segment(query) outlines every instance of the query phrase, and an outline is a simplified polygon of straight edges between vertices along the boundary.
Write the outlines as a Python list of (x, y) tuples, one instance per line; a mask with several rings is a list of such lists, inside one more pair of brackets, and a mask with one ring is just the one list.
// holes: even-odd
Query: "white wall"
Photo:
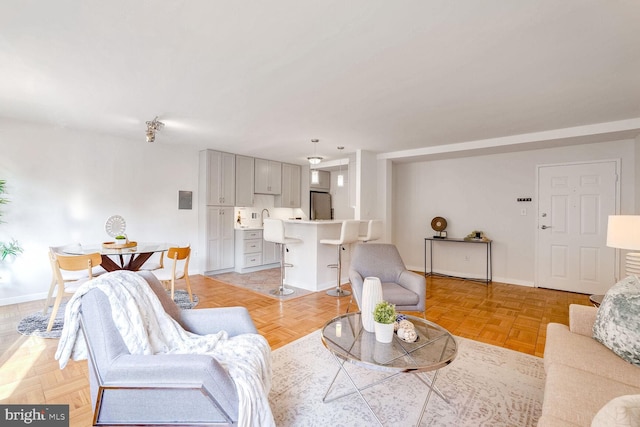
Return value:
[[(0, 224), (0, 241), (16, 238), (24, 248), (23, 254), (0, 265), (0, 305), (46, 297), (51, 277), (47, 252), (49, 246), (79, 243), (84, 245), (97, 244), (110, 239), (104, 230), (105, 219), (114, 214), (122, 215), (127, 222), (127, 233), (130, 239), (138, 241), (164, 241), (177, 244), (190, 243), (196, 247), (197, 233), (198, 149), (162, 142), (161, 136), (152, 144), (145, 142), (142, 130), (138, 140), (128, 140), (24, 123), (2, 120), (0, 124), (0, 178), (7, 181), (7, 196), (12, 202), (2, 207), (4, 224)], [(193, 210), (177, 210), (178, 190), (193, 191)], [(191, 266), (201, 265), (196, 258)]]
[(337, 182), (340, 171), (337, 170), (331, 171), (331, 183), (330, 192), (332, 200), (332, 207), (334, 211), (334, 219), (354, 219), (354, 208), (349, 203), (349, 189), (350, 183), (349, 166), (343, 167), (341, 172), (344, 178), (344, 186), (338, 187)]
[[(24, 254), (0, 264), (0, 305), (45, 298), (51, 278), (47, 255), (48, 246), (71, 243), (96, 244), (109, 239), (104, 230), (104, 222), (110, 215), (119, 214), (127, 219), (127, 234), (134, 240), (197, 244), (198, 152), (202, 147), (191, 147), (162, 142), (160, 136), (153, 145), (140, 140), (128, 140), (0, 119), (0, 179), (7, 179), (10, 204), (3, 207), (5, 225), (0, 223), (0, 242), (16, 237), (25, 249)], [(621, 213), (636, 213), (636, 161), (639, 141), (630, 140), (469, 158), (390, 165), (389, 161), (367, 161), (368, 184), (383, 191), (359, 193), (361, 210), (386, 220), (385, 240), (396, 243), (409, 269), (423, 270), (423, 238), (433, 233), (429, 225), (433, 216), (444, 216), (449, 222), (448, 230), (451, 236), (463, 236), (474, 229), (483, 229), (494, 242), (494, 280), (511, 283), (532, 284), (534, 275), (535, 225), (535, 193), (536, 165), (598, 159), (622, 158)], [(465, 265), (473, 272), (481, 258), (478, 253), (445, 253), (444, 267), (455, 270)], [(177, 190), (193, 191), (193, 210), (177, 210)], [(533, 197), (533, 203), (516, 203), (517, 197)], [(303, 194), (308, 194), (308, 183), (303, 180)], [(527, 207), (528, 216), (519, 215), (522, 207)], [(193, 266), (201, 265), (195, 252)], [(460, 262), (466, 254), (471, 258), (468, 262)], [(369, 169), (377, 164), (376, 173)]]
[(357, 219), (367, 220), (368, 219), (382, 219), (379, 212), (378, 197), (379, 192), (378, 183), (378, 166), (375, 153), (369, 151), (357, 150), (357, 163), (359, 183), (356, 192), (356, 209), (355, 214)]
[(635, 163), (634, 174), (634, 182), (636, 183), (635, 190), (635, 203), (634, 210), (626, 213), (631, 214), (640, 214), (640, 134), (635, 139), (635, 154), (634, 159)]
[[(533, 286), (535, 274), (536, 199), (536, 165), (600, 159), (621, 159), (621, 213), (629, 213), (634, 211), (635, 185), (634, 178), (635, 141), (621, 141), (456, 159), (393, 164), (393, 239), (408, 267), (420, 271), (424, 270), (424, 237), (434, 235), (429, 223), (434, 216), (441, 216), (448, 220), (447, 232), (450, 237), (463, 237), (474, 230), (483, 230), (493, 241), (493, 280), (502, 282)], [(479, 277), (484, 275), (484, 245), (457, 245), (446, 243), (439, 246), (434, 264), (439, 270)], [(532, 197), (531, 203), (516, 202), (519, 197)], [(520, 215), (523, 208), (527, 210), (527, 216)]]

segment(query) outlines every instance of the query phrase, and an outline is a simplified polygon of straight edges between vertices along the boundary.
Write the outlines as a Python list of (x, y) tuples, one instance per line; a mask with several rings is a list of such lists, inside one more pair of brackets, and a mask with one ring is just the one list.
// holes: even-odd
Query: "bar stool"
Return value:
[(382, 237), (383, 227), (383, 222), (380, 220), (369, 220), (368, 222), (367, 231), (366, 235), (362, 235), (358, 236), (358, 240), (362, 242), (367, 242), (377, 240)]
[(292, 267), (293, 265), (285, 262), (285, 254), (288, 250), (286, 247), (287, 244), (298, 243), (302, 243), (302, 240), (285, 236), (284, 225), (283, 221), (279, 219), (264, 218), (263, 240), (275, 243), (280, 247), (281, 254), (280, 265), (281, 274), (280, 275), (280, 287), (269, 292), (272, 294), (279, 296), (285, 296), (294, 293), (294, 289), (289, 289), (284, 287), (285, 267)]
[(327, 291), (327, 295), (339, 297), (351, 295), (351, 292), (341, 289), (341, 271), (342, 267), (341, 254), (342, 250), (344, 250), (343, 245), (353, 243), (358, 241), (358, 236), (360, 224), (360, 221), (354, 220), (347, 220), (342, 223), (340, 238), (338, 239), (321, 239), (319, 243), (337, 246), (338, 255), (337, 260), (337, 264), (330, 264), (328, 267), (337, 269), (337, 284), (335, 289)]

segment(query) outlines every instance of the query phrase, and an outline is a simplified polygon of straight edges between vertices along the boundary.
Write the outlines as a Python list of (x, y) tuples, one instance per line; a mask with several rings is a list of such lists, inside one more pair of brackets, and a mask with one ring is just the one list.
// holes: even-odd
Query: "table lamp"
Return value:
[[(606, 246), (614, 248), (635, 251), (640, 251), (640, 215), (610, 215), (608, 219), (607, 239)], [(636, 252), (631, 252), (626, 254), (626, 262), (625, 266), (627, 275), (635, 275), (640, 274), (640, 253)]]

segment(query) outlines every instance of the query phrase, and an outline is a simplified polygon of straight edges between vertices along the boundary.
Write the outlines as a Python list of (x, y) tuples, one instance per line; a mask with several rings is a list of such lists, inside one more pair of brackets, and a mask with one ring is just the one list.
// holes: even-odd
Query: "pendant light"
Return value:
[[(344, 177), (341, 170), (342, 160), (342, 158), (340, 158), (339, 162), (339, 173), (337, 177), (337, 186), (340, 187), (344, 187)], [(338, 146), (337, 148), (340, 152), (341, 154), (344, 147), (345, 146)]]
[(319, 139), (312, 139), (311, 142), (314, 143), (314, 155), (312, 156), (307, 157), (307, 159), (311, 165), (316, 165), (320, 163), (323, 159), (322, 157), (316, 155), (316, 146), (319, 141)]
[(319, 171), (316, 169), (315, 169), (311, 171), (311, 183), (314, 184), (319, 184)]

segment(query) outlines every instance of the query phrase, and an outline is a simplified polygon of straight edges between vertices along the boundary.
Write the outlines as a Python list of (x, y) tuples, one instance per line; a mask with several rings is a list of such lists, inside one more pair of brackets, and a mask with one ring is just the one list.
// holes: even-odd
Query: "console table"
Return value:
[[(461, 278), (467, 280), (486, 282), (487, 284), (492, 281), (492, 271), (491, 240), (475, 239), (468, 240), (459, 238), (444, 238), (428, 237), (424, 239), (424, 266), (425, 276), (429, 275), (432, 276), (436, 275)], [(482, 244), (486, 245), (486, 270), (485, 279), (480, 279), (455, 276), (450, 276), (433, 272), (433, 258), (434, 242), (469, 244)], [(430, 270), (428, 275), (427, 272), (427, 242), (429, 242)]]

